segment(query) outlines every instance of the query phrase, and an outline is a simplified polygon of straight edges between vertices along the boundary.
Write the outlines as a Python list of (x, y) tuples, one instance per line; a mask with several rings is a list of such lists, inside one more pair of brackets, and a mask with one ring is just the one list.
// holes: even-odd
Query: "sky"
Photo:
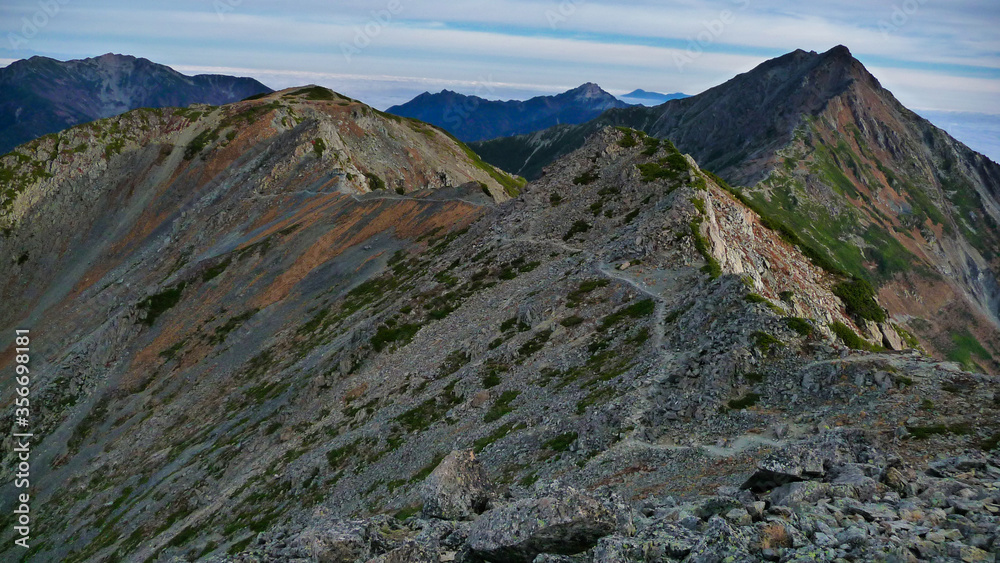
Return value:
[(449, 89), (493, 99), (518, 99), (563, 91), (593, 81), (615, 95), (636, 89), (697, 94), (771, 58), (799, 48), (821, 52), (842, 43), (905, 105), (941, 124), (947, 121), (969, 145), (1000, 161), (1000, 3), (995, 0), (702, 0), (612, 2), (605, 0), (339, 0), (175, 0), (169, 3), (116, 0), (3, 0), (0, 11), (0, 66), (38, 54), (59, 59), (83, 58), (111, 52), (141, 56), (189, 74), (222, 73), (255, 77), (274, 89), (311, 83), (324, 85), (383, 109), (426, 91)]

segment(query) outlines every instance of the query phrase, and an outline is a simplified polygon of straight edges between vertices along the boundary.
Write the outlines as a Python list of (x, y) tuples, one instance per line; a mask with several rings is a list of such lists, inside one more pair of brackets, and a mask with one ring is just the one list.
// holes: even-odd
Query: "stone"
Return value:
[(872, 478), (867, 475), (864, 467), (860, 464), (846, 464), (840, 468), (839, 472), (831, 482), (832, 485), (837, 486), (845, 485), (851, 487), (854, 491), (853, 495), (861, 500), (871, 500), (874, 495), (878, 492), (878, 483)]
[(448, 520), (468, 520), (488, 510), (499, 496), (483, 468), (476, 458), (472, 450), (453, 451), (444, 459), (425, 480), (421, 487), (421, 495), (423, 502), (422, 514), (424, 518), (434, 518)]
[(746, 509), (741, 507), (739, 508), (735, 508), (726, 513), (725, 518), (730, 522), (736, 525), (743, 526), (747, 526), (753, 523), (752, 518)]
[(888, 323), (880, 323), (878, 326), (882, 336), (882, 341), (886, 348), (897, 351), (906, 349), (908, 347), (893, 326)]
[(885, 471), (882, 478), (882, 482), (895, 491), (901, 494), (906, 493), (906, 486), (909, 481), (903, 473), (898, 469), (894, 467), (891, 467)]
[(806, 446), (789, 447), (767, 456), (758, 463), (756, 472), (748, 478), (740, 488), (756, 492), (763, 492), (788, 483), (821, 477), (825, 474), (824, 460), (818, 451)]
[(995, 561), (995, 556), (981, 549), (959, 543), (949, 543), (946, 547), (946, 551), (949, 557), (968, 563), (983, 562), (991, 562)]
[(297, 543), (303, 546), (311, 556), (312, 560), (318, 563), (353, 563), (367, 554), (369, 545), (367, 528), (363, 522), (345, 521), (336, 523), (331, 527), (323, 530), (311, 529), (302, 533)]
[(793, 507), (800, 504), (807, 503), (812, 503), (822, 498), (828, 497), (830, 492), (830, 485), (826, 483), (816, 482), (793, 482), (779, 487), (771, 492), (770, 499), (773, 504)]
[(599, 539), (613, 532), (615, 528), (615, 518), (611, 512), (590, 496), (571, 488), (566, 488), (544, 497), (524, 499), (511, 504), (494, 508), (484, 513), (471, 527), (467, 544), (475, 554), (485, 560), (496, 563), (528, 563), (541, 553), (568, 555), (580, 553), (594, 547)]

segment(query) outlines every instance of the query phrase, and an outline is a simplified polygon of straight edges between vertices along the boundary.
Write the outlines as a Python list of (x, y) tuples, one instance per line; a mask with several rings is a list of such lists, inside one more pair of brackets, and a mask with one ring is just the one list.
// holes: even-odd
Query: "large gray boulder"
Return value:
[(613, 514), (600, 503), (586, 494), (570, 488), (564, 488), (537, 499), (526, 499), (490, 510), (482, 515), (471, 527), (468, 545), (475, 554), (485, 560), (496, 563), (530, 563), (540, 554), (572, 555), (591, 549), (601, 538), (615, 531), (615, 519)]
[(757, 465), (757, 470), (740, 488), (757, 492), (764, 492), (789, 483), (822, 477), (825, 473), (824, 462), (821, 452), (809, 447), (796, 446), (783, 449), (762, 459)]
[(499, 496), (496, 489), (489, 480), (485, 471), (472, 450), (454, 451), (445, 458), (424, 481), (421, 488), (423, 504), (422, 514), (424, 518), (431, 518), (447, 520), (469, 520), (489, 509)]
[(302, 546), (311, 557), (312, 561), (319, 563), (354, 563), (358, 560), (367, 556), (370, 552), (369, 531), (365, 522), (357, 521), (342, 521), (324, 529), (309, 529), (301, 534), (297, 543)]

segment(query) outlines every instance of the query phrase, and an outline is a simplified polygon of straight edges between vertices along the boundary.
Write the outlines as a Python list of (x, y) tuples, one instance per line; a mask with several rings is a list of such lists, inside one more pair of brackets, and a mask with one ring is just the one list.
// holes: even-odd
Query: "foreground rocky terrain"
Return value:
[[(768, 455), (742, 487), (721, 487), (714, 495), (684, 502), (671, 497), (649, 498), (630, 505), (615, 496), (593, 496), (558, 483), (538, 487), (522, 499), (503, 499), (502, 491), (485, 480), (482, 469), (471, 452), (454, 452), (432, 473), (424, 490), (424, 512), (402, 520), (385, 515), (363, 520), (322, 519), (305, 529), (279, 528), (259, 536), (252, 546), (240, 554), (213, 559), (228, 562), (286, 561), (403, 562), (463, 561), (468, 562), (587, 562), (618, 563), (648, 561), (994, 561), (1000, 549), (1000, 456), (975, 452), (943, 459), (916, 469), (869, 446), (858, 433), (830, 431), (812, 441)], [(478, 515), (471, 508), (478, 500), (488, 501)], [(426, 511), (430, 504), (448, 506), (450, 510)], [(761, 484), (771, 490), (754, 492)]]
[[(996, 454), (1000, 420), (995, 378), (931, 359), (888, 319), (872, 320), (882, 308), (870, 285), (839, 272), (742, 201), (741, 194), (665, 141), (630, 129), (604, 128), (528, 187), (487, 165), (445, 133), (421, 122), (389, 116), (326, 90), (304, 87), (226, 106), (137, 112), (35, 141), (0, 160), (16, 186), (2, 198), (0, 248), (15, 273), (2, 281), (4, 338), (25, 325), (33, 330), (34, 477), (38, 532), (30, 552), (5, 550), (11, 560), (66, 561), (319, 560), (323, 561), (558, 560), (717, 560), (718, 556), (777, 560), (898, 557), (987, 558), (995, 554)], [(964, 455), (921, 478), (938, 457)], [(9, 347), (0, 368), (9, 370), (15, 358)], [(2, 470), (14, 467), (8, 440)], [(3, 488), (4, 515), (13, 497)]]

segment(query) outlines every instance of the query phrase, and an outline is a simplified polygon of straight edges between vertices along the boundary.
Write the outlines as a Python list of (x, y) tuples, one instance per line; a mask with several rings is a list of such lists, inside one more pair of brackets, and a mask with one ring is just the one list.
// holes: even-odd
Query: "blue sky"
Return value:
[[(253, 76), (275, 88), (311, 83), (325, 85), (381, 108), (407, 100), (417, 93), (447, 88), (492, 98), (517, 98), (562, 91), (592, 80), (616, 95), (637, 88), (666, 92), (698, 93), (766, 60), (798, 48), (821, 51), (843, 43), (909, 108), (931, 115), (944, 115), (974, 128), (977, 122), (1000, 123), (1000, 1), (987, 0), (843, 0), (836, 2), (797, 0), (681, 0), (677, 2), (581, 0), (526, 1), (522, 0), (378, 0), (374, 1), (178, 0), (169, 3), (71, 0), (4, 0), (0, 10), (0, 65), (38, 54), (61, 59), (88, 57), (110, 52), (140, 55), (187, 73), (217, 72)], [(991, 155), (1000, 159), (999, 139)]]

